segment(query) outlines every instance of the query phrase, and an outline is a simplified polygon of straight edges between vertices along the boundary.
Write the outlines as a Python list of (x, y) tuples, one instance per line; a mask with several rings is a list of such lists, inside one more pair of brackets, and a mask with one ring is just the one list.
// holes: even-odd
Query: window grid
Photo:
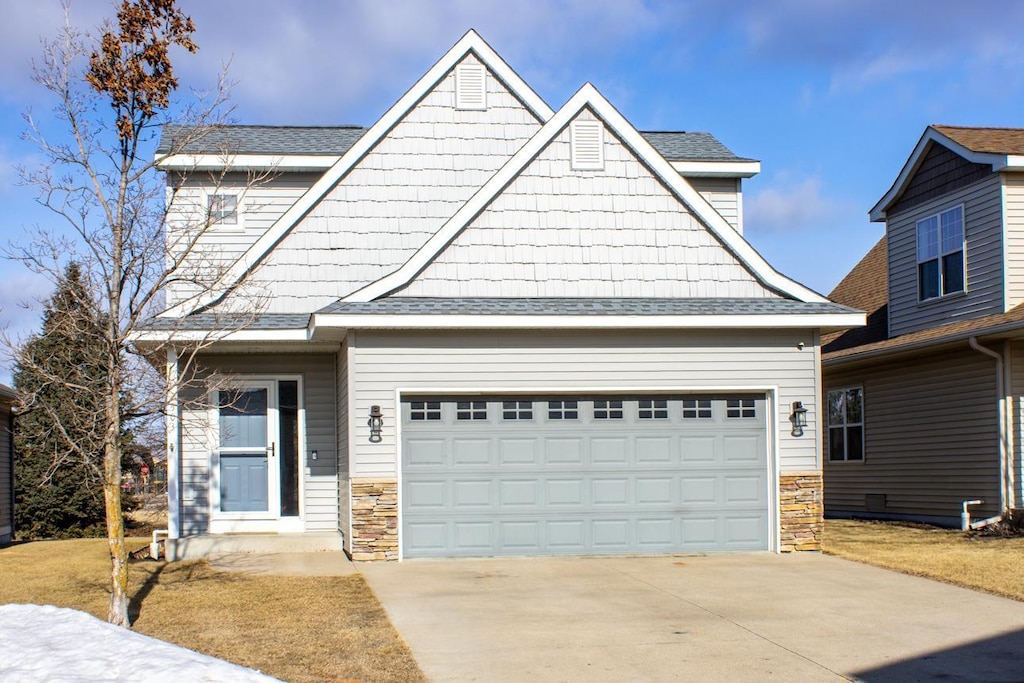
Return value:
[(668, 404), (667, 400), (657, 399), (642, 399), (638, 401), (638, 419), (668, 419)]
[(713, 417), (711, 400), (689, 399), (682, 400), (683, 410), (682, 415), (684, 419), (709, 419)]
[(410, 402), (410, 419), (418, 421), (439, 421), (441, 418), (441, 405), (440, 401), (428, 401), (424, 402)]
[(572, 400), (554, 400), (548, 402), (548, 418), (551, 420), (575, 420), (579, 418), (578, 405), (578, 401)]
[(237, 224), (237, 199), (236, 195), (230, 194), (212, 194), (208, 196), (208, 210), (209, 220), (213, 223), (224, 225), (233, 225)]
[(620, 400), (594, 400), (594, 419), (622, 419), (624, 415), (623, 408), (623, 402)]
[(923, 301), (965, 291), (964, 237), (963, 206), (960, 205), (917, 221), (917, 249), (919, 300)]
[(502, 405), (502, 416), (504, 420), (533, 420), (533, 405), (531, 401), (504, 401)]
[(829, 391), (827, 395), (827, 449), (830, 462), (857, 461), (864, 461), (863, 389), (859, 387)]
[(727, 418), (752, 418), (756, 417), (755, 399), (727, 399)]
[(456, 420), (487, 420), (487, 405), (485, 401), (461, 401), (456, 403)]

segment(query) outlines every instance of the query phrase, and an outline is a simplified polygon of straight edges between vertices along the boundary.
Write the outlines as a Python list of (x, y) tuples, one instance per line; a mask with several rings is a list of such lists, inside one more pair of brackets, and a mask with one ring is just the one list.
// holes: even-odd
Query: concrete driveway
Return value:
[(767, 679), (794, 681), (1024, 681), (1024, 604), (817, 554), (801, 553), (788, 555), (754, 554), (628, 558), (428, 560), (360, 565), (360, 569), (431, 681), (759, 681)]

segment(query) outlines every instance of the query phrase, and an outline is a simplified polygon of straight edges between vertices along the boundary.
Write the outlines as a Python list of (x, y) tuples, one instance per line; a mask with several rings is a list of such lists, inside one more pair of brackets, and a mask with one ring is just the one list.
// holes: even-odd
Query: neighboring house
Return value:
[(949, 525), (959, 525), (963, 501), (984, 500), (970, 507), (971, 516), (989, 518), (1020, 507), (1023, 476), (1021, 452), (1024, 378), (1024, 138), (1024, 129), (935, 126), (927, 128), (893, 185), (869, 213), (873, 221), (885, 222), (886, 234), (830, 295), (833, 300), (868, 312), (867, 327), (825, 337), (823, 351), (826, 415), (825, 507), (828, 515), (913, 519)]
[[(477, 35), (470, 31), (370, 128), (226, 127), (183, 149), (175, 144), (187, 131), (168, 127), (158, 152), (177, 221), (208, 211), (217, 221), (202, 254), (225, 268), (212, 293), (182, 287), (169, 293), (169, 307), (137, 341), (145, 346), (171, 340), (167, 369), (172, 379), (188, 374), (189, 341), (224, 330), (218, 314), (240, 309), (246, 288), (265, 293), (266, 307), (250, 326), (225, 333), (195, 359), (207, 372), (227, 378), (216, 391), (192, 388), (178, 397), (178, 419), (169, 425), (170, 557), (180, 557), (243, 542), (240, 533), (317, 538), (358, 558), (818, 549), (821, 522), (819, 332), (863, 324), (863, 314), (830, 301), (773, 270), (743, 238), (741, 181), (759, 172), (759, 162), (738, 157), (707, 133), (639, 132), (588, 83), (555, 112)], [(268, 170), (274, 175), (245, 190), (246, 179)], [(807, 427), (792, 426), (806, 411)]]
[(8, 543), (12, 540), (14, 531), (14, 482), (13, 407), (16, 396), (15, 392), (8, 386), (0, 384), (0, 544)]

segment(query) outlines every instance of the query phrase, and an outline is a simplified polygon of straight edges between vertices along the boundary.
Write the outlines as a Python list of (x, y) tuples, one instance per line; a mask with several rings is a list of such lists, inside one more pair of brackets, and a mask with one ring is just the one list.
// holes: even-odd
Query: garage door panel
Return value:
[[(402, 478), (402, 547), (406, 557), (665, 552), (767, 549), (769, 540), (767, 439), (763, 396), (753, 399), (758, 418), (727, 418), (725, 397), (716, 397), (691, 408), (689, 415), (713, 415), (688, 420), (682, 400), (638, 402), (623, 396), (620, 409), (607, 400), (603, 405), (605, 417), (597, 418), (594, 400), (574, 396), (577, 405), (516, 397), (507, 411), (504, 399), (488, 399), (460, 409), (463, 414), (486, 414), (486, 419), (457, 419), (456, 402), (441, 401), (440, 419), (404, 420)], [(736, 411), (750, 410), (748, 399)]]
[(500, 442), (500, 463), (503, 465), (538, 465), (538, 451), (536, 439), (502, 439)]
[(455, 438), (452, 440), (453, 462), (455, 467), (475, 465), (491, 465), (491, 439), (475, 439)]

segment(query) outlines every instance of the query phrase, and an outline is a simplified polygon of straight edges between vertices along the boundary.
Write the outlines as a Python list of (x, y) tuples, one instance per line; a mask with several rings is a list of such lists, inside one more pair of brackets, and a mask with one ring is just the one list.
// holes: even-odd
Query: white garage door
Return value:
[(405, 557), (497, 556), (648, 553), (767, 549), (769, 545), (769, 485), (765, 395), (693, 395), (665, 396), (612, 395), (602, 396), (406, 397), (402, 404), (402, 549)]

